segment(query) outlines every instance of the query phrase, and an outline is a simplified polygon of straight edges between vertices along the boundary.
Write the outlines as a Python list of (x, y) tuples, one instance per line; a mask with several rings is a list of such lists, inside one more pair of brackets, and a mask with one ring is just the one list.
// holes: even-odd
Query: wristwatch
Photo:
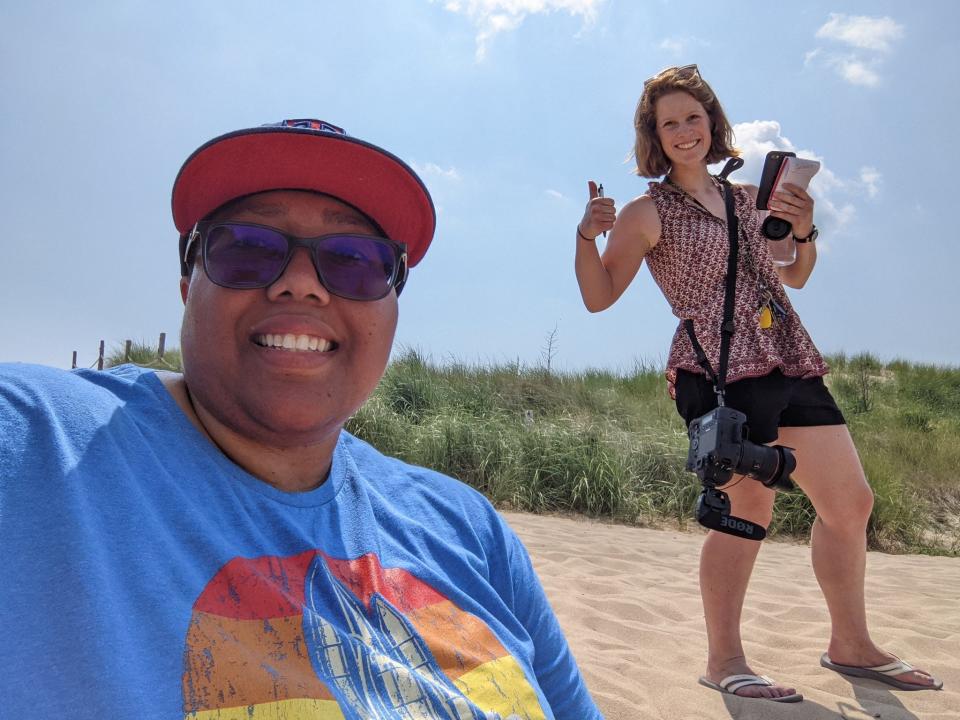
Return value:
[(813, 225), (810, 233), (807, 237), (803, 238), (798, 237), (794, 234), (794, 239), (796, 243), (809, 243), (814, 242), (817, 238), (819, 234), (818, 228), (814, 225)]

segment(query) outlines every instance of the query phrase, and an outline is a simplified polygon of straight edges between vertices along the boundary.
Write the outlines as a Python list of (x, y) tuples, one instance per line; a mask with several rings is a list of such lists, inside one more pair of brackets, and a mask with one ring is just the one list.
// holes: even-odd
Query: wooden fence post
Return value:
[(99, 344), (99, 354), (97, 364), (97, 369), (102, 371), (104, 362), (104, 349), (105, 343), (102, 339)]
[(129, 338), (125, 342), (125, 346), (124, 361), (125, 363), (129, 362), (132, 342)]
[(71, 369), (76, 369), (77, 365), (77, 352), (75, 349), (72, 354), (72, 360)]
[(161, 360), (163, 358), (165, 349), (165, 342), (166, 332), (161, 332), (159, 338), (158, 352), (158, 356)]

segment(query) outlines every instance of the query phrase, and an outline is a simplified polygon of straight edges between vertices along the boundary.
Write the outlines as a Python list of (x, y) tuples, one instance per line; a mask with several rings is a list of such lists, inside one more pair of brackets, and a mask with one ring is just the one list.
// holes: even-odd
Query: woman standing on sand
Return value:
[[(750, 185), (732, 187), (740, 229), (734, 318), (737, 327), (730, 344), (726, 405), (747, 414), (752, 443), (779, 443), (794, 448), (798, 466), (792, 476), (818, 512), (811, 535), (812, 563), (831, 617), (831, 638), (820, 664), (844, 674), (872, 678), (902, 689), (938, 689), (943, 685), (924, 671), (914, 669), (872, 643), (866, 623), (864, 589), (867, 523), (874, 501), (845, 421), (821, 379), (828, 369), (790, 304), (783, 287), (802, 288), (813, 270), (816, 254), (813, 198), (797, 186), (789, 185), (770, 199), (771, 214), (791, 223), (797, 247), (795, 262), (774, 268), (755, 205), (757, 189)], [(677, 318), (693, 320), (696, 334), (713, 368), (717, 368), (729, 243), (722, 186), (706, 166), (737, 155), (732, 130), (714, 93), (694, 65), (667, 69), (646, 81), (635, 116), (637, 174), (664, 180), (651, 182), (647, 193), (627, 203), (617, 216), (613, 199), (599, 197), (595, 183), (589, 182), (590, 199), (577, 231), (576, 272), (584, 304), (593, 313), (610, 307), (633, 280), (644, 258)], [(710, 531), (703, 545), (700, 562), (700, 584), (708, 636), (708, 661), (701, 683), (720, 692), (784, 702), (803, 700), (794, 689), (755, 674), (746, 659), (740, 635), (741, 608), (760, 543)], [(670, 392), (687, 424), (716, 407), (716, 397), (695, 356), (691, 341), (681, 324), (672, 340), (667, 369)], [(724, 487), (736, 515), (763, 526), (770, 524), (775, 493), (759, 482), (738, 475)], [(604, 230), (610, 233), (601, 257), (594, 239)]]

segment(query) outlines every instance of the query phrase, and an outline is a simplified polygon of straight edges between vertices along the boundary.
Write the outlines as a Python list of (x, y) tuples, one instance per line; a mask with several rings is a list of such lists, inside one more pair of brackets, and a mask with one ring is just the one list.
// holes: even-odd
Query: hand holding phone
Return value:
[[(768, 210), (769, 200), (784, 162), (789, 157), (796, 157), (795, 153), (787, 151), (771, 151), (766, 155), (757, 196), (756, 208), (762, 210)], [(769, 216), (764, 219), (761, 229), (762, 234), (770, 240), (780, 240), (787, 236), (792, 230), (791, 223), (778, 217)]]
[[(757, 196), (757, 208), (763, 210), (769, 209), (769, 201), (785, 184), (792, 184), (805, 191), (813, 176), (818, 172), (820, 165), (819, 161), (795, 157), (796, 153), (785, 151), (770, 151), (766, 157)], [(764, 221), (760, 231), (770, 240), (782, 240), (792, 229), (791, 223), (783, 218), (770, 215)]]

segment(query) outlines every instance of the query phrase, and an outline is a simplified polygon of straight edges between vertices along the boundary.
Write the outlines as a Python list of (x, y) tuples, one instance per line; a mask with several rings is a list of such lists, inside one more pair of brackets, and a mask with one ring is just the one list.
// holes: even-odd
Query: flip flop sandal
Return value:
[(821, 657), (820, 662), (821, 666), (844, 675), (875, 680), (892, 686), (902, 690), (914, 691), (919, 690), (941, 690), (943, 682), (933, 677), (933, 685), (924, 685), (902, 681), (893, 676), (916, 670), (911, 665), (899, 659), (883, 665), (872, 667), (849, 666), (834, 663), (829, 657), (825, 652)]
[(750, 686), (772, 686), (776, 684), (770, 677), (750, 674), (738, 674), (723, 678), (718, 684), (704, 677), (700, 677), (698, 681), (701, 685), (717, 691), (723, 694), (728, 694), (748, 700), (766, 700), (777, 702), (793, 703), (803, 701), (803, 696), (798, 693), (785, 696), (768, 698), (737, 695), (736, 690)]

